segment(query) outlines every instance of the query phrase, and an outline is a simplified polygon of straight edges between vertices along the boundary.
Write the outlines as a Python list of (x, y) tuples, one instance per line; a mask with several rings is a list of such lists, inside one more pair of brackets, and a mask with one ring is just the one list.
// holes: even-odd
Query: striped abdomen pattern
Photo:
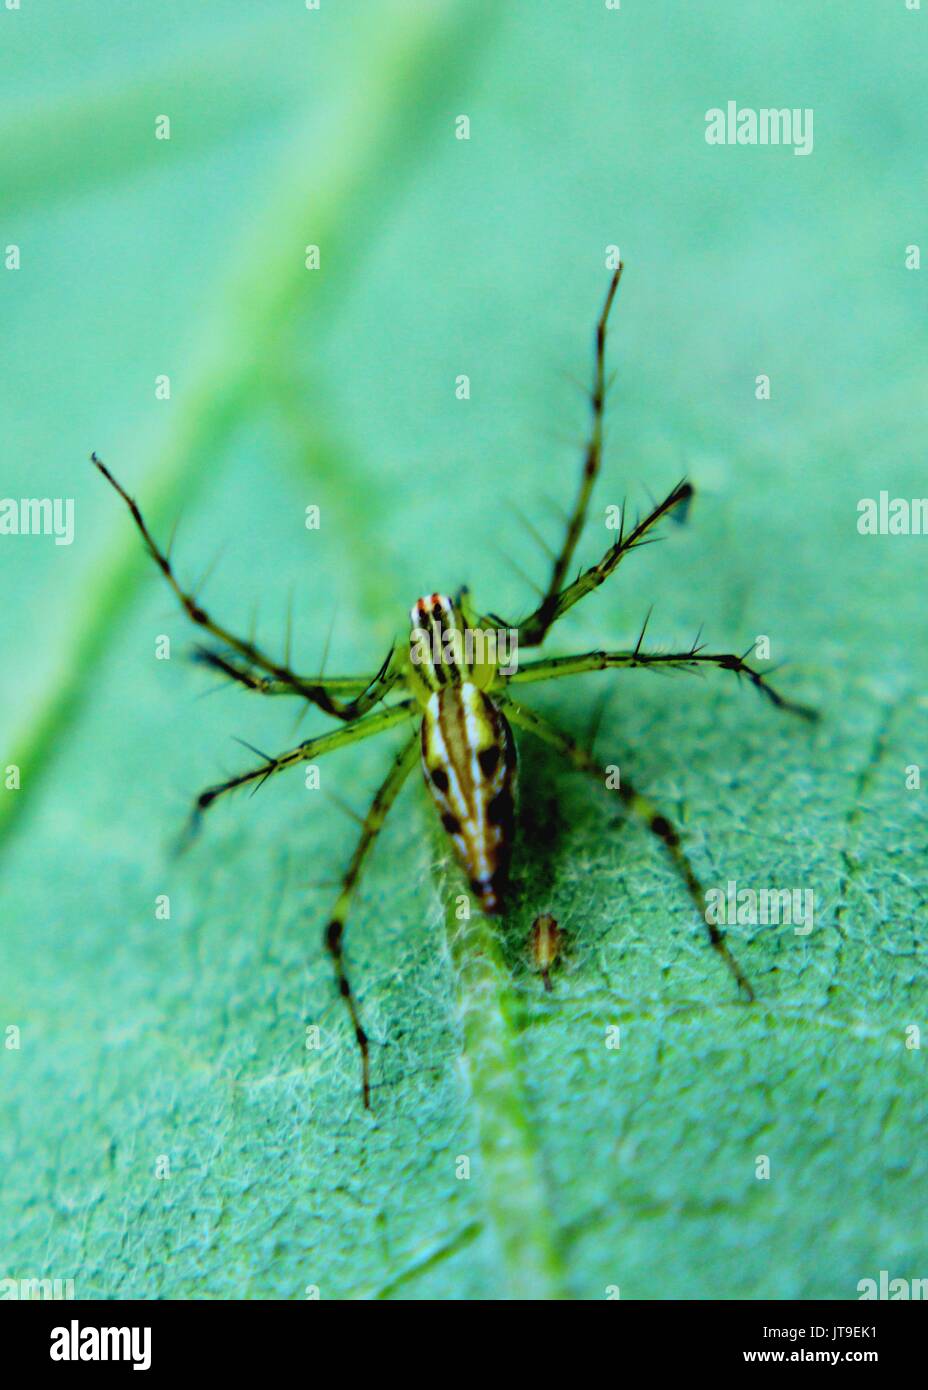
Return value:
[(426, 784), (482, 908), (487, 913), (499, 913), (502, 909), (512, 849), (516, 768), (515, 742), (507, 722), (490, 697), (472, 683), (464, 682), (433, 691), (424, 710), (422, 728), (422, 762)]

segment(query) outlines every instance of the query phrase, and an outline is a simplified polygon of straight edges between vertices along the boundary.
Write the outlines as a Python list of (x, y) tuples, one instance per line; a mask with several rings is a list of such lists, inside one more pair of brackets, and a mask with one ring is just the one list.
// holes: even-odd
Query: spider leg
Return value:
[(626, 554), (641, 545), (650, 543), (646, 535), (655, 524), (681, 506), (685, 508), (693, 494), (693, 486), (685, 478), (658, 504), (626, 534), (624, 530), (624, 513), (618, 538), (598, 563), (585, 570), (570, 584), (558, 592), (549, 594), (536, 611), (523, 621), (518, 630), (520, 646), (538, 646), (550, 627), (581, 599), (601, 585), (616, 569)]
[[(232, 656), (214, 649), (198, 646), (193, 653), (194, 660), (219, 672), (243, 687), (257, 693), (274, 696), (281, 695), (292, 696), (299, 693), (290, 682), (259, 674), (242, 661), (236, 661)], [(298, 676), (301, 683), (324, 687), (328, 694), (343, 696), (358, 696), (371, 684), (368, 677), (325, 676)]]
[(353, 697), (339, 701), (331, 698), (324, 708), (348, 723), (364, 715), (378, 703), (397, 682), (397, 673), (392, 664), (394, 652), (392, 648), (380, 669), (373, 677), (323, 676), (296, 676), (294, 680), (260, 675), (245, 662), (236, 660), (229, 654), (206, 647), (197, 647), (194, 654), (195, 659), (251, 691), (265, 695), (297, 695), (306, 699), (304, 692), (307, 687), (328, 697)]
[[(623, 769), (619, 794), (627, 809), (647, 827), (662, 842), (669, 853), (707, 930), (711, 945), (724, 962), (748, 1001), (753, 1001), (754, 993), (743, 971), (726, 943), (724, 935), (716, 925), (707, 921), (705, 893), (681, 844), (679, 833), (652, 801), (635, 790), (628, 782)], [(602, 783), (603, 770), (592, 755), (573, 739), (553, 726), (535, 712), (504, 697), (498, 699), (499, 707), (512, 724), (534, 735), (559, 751), (579, 770), (586, 772)]]
[[(162, 550), (155, 542), (134, 499), (129, 495), (94, 452), (90, 460), (126, 503), (150, 554), (191, 621), (207, 631), (224, 645), (245, 659), (248, 664), (261, 670), (282, 686), (323, 709), (326, 713), (346, 721), (354, 720), (372, 706), (398, 679), (399, 672), (392, 667), (392, 650), (376, 678), (377, 694), (369, 699), (364, 697), (345, 703), (333, 698), (324, 679), (318, 681), (301, 677), (263, 652), (250, 640), (238, 638), (213, 619), (191, 594), (184, 590), (175, 576), (168, 553)], [(206, 659), (217, 665), (222, 661), (220, 654), (210, 653)], [(239, 678), (234, 669), (225, 669), (235, 680)], [(361, 678), (362, 690), (366, 690), (370, 682)]]
[(685, 652), (670, 653), (641, 651), (637, 646), (634, 650), (612, 652), (600, 651), (527, 663), (506, 679), (507, 684), (523, 684), (607, 669), (645, 667), (687, 671), (696, 671), (702, 666), (716, 667), (748, 678), (753, 685), (777, 707), (811, 721), (818, 719), (818, 712), (812, 708), (789, 700), (779, 694), (767, 681), (765, 674), (748, 665), (744, 657), (729, 653), (709, 653), (696, 646)]
[(293, 748), (274, 757), (263, 755), (264, 763), (221, 783), (207, 788), (197, 797), (182, 843), (187, 844), (197, 829), (203, 814), (216, 800), (242, 786), (253, 784), (255, 790), (271, 776), (289, 767), (312, 760), (326, 753), (373, 736), (406, 721), (413, 716), (417, 707), (414, 701), (408, 700), (305, 741)]
[(596, 328), (593, 383), (590, 398), (592, 416), (591, 431), (584, 453), (584, 467), (580, 486), (568, 524), (562, 549), (555, 559), (547, 588), (537, 609), (519, 626), (519, 639), (522, 646), (539, 645), (557, 616), (557, 605), (564, 581), (583, 528), (593, 487), (601, 462), (605, 387), (604, 370), (606, 330), (609, 315), (624, 268), (620, 262), (612, 278)]
[(362, 1073), (362, 1097), (365, 1108), (370, 1109), (370, 1078), (368, 1037), (362, 1025), (356, 1001), (350, 985), (343, 957), (342, 940), (346, 919), (364, 862), (403, 784), (419, 757), (419, 736), (417, 732), (407, 742), (396, 757), (390, 771), (377, 792), (363, 823), (361, 834), (349, 866), (344, 876), (340, 893), (325, 931), (325, 945), (332, 958), (341, 995), (348, 1009), (361, 1057)]

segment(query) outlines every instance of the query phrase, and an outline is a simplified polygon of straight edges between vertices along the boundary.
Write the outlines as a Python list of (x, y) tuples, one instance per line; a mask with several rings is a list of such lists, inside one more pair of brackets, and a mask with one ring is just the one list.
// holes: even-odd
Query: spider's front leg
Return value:
[[(624, 529), (625, 517), (623, 508), (621, 527), (618, 538), (598, 563), (590, 567), (559, 593), (551, 596), (545, 626), (536, 637), (536, 613), (519, 628), (519, 641), (522, 646), (539, 644), (549, 628), (580, 600), (603, 584), (617, 568), (626, 555), (639, 546), (652, 543), (647, 533), (661, 520), (676, 512), (679, 518), (685, 515), (694, 491), (688, 480), (683, 479), (671, 491), (663, 501), (658, 504), (626, 534)], [(528, 636), (523, 636), (523, 629), (527, 629)]]
[[(754, 992), (742, 969), (726, 943), (724, 935), (715, 924), (707, 920), (705, 892), (682, 846), (678, 831), (652, 801), (635, 790), (622, 772), (619, 794), (626, 808), (650, 830), (665, 846), (697, 909), (713, 948), (722, 959), (747, 1001), (754, 1001)], [(602, 784), (602, 769), (590, 753), (573, 739), (553, 726), (535, 712), (517, 704), (509, 698), (498, 698), (498, 705), (511, 723), (534, 735), (560, 752), (579, 770), (586, 772)]]
[(592, 418), (590, 435), (584, 451), (584, 464), (581, 484), (570, 516), (562, 549), (555, 559), (547, 588), (539, 606), (519, 627), (519, 641), (522, 646), (538, 646), (557, 617), (557, 603), (575, 550), (585, 523), (591, 494), (601, 465), (605, 390), (605, 350), (607, 323), (623, 270), (621, 262), (611, 280), (596, 328), (593, 383), (590, 396)]
[[(397, 681), (399, 672), (393, 663), (392, 650), (373, 681), (365, 678), (351, 684), (359, 684), (362, 693), (356, 698), (345, 701), (334, 697), (334, 683), (323, 678), (302, 677), (292, 671), (285, 663), (277, 662), (249, 640), (237, 637), (214, 619), (179, 582), (174, 572), (169, 555), (158, 546), (149, 530), (138, 505), (94, 452), (90, 460), (125, 502), (150, 554), (190, 620), (207, 631), (221, 643), (246, 661), (244, 668), (217, 652), (201, 652), (201, 658), (252, 689), (266, 693), (288, 692), (302, 697), (334, 717), (350, 723), (371, 708)], [(250, 667), (262, 671), (270, 680), (264, 681), (252, 677)]]
[(624, 268), (620, 264), (612, 278), (596, 329), (593, 382), (590, 397), (592, 416), (591, 432), (584, 451), (584, 463), (580, 487), (569, 519), (562, 549), (555, 560), (546, 590), (537, 608), (518, 625), (518, 642), (521, 647), (539, 646), (555, 622), (573, 605), (604, 582), (611, 575), (628, 552), (640, 545), (648, 543), (648, 532), (664, 517), (676, 511), (684, 511), (694, 493), (691, 484), (684, 479), (658, 504), (626, 534), (623, 527), (618, 538), (599, 562), (565, 585), (565, 581), (585, 523), (593, 488), (602, 460), (605, 395), (605, 350), (608, 319)]

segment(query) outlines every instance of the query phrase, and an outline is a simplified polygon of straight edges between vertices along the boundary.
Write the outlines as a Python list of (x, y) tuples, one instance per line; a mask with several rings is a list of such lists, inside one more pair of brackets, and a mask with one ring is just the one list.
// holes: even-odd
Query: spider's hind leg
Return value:
[(332, 958), (341, 995), (348, 1009), (361, 1057), (362, 1073), (362, 1097), (365, 1108), (370, 1109), (370, 1086), (369, 1041), (361, 1022), (356, 1000), (349, 981), (343, 956), (342, 941), (346, 919), (364, 862), (404, 782), (419, 756), (419, 735), (417, 731), (405, 744), (395, 759), (390, 771), (377, 792), (365, 819), (356, 849), (342, 881), (342, 888), (325, 931), (325, 946)]
[[(734, 978), (747, 1001), (754, 1001), (754, 992), (741, 967), (728, 946), (724, 935), (716, 925), (707, 920), (705, 892), (682, 846), (679, 832), (651, 800), (635, 790), (628, 781), (623, 770), (619, 794), (627, 810), (643, 823), (663, 844), (669, 853), (707, 931), (710, 943)], [(500, 707), (510, 721), (558, 750), (579, 770), (585, 771), (602, 784), (602, 768), (587, 750), (573, 739), (550, 724), (535, 712), (504, 698), (499, 701)]]

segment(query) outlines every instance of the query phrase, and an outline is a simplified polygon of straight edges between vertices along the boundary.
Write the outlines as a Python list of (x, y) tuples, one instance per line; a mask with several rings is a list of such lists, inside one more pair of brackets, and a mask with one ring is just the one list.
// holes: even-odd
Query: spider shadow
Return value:
[[(569, 829), (578, 823), (570, 807), (576, 797), (577, 806), (589, 805), (587, 780), (572, 772), (555, 752), (533, 739), (522, 739), (519, 751), (519, 790), (516, 830), (507, 908), (501, 942), (507, 967), (515, 973), (526, 966), (530, 925), (539, 914), (549, 912), (561, 922), (566, 911), (556, 896), (556, 885), (563, 868)], [(603, 835), (621, 833), (625, 818), (621, 813), (613, 814), (606, 798), (588, 810)]]

